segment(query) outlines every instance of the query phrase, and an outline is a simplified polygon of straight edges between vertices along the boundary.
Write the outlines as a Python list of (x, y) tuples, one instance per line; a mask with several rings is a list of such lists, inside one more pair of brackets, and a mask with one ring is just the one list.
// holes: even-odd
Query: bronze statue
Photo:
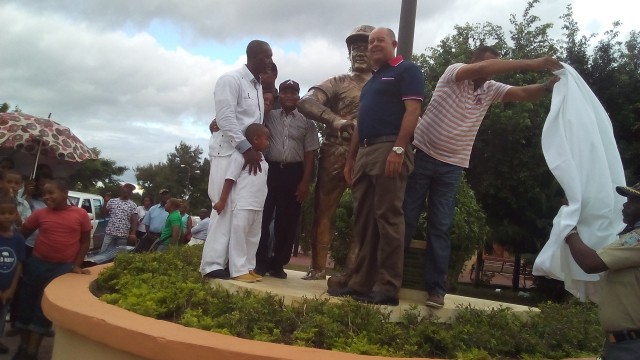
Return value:
[[(367, 55), (368, 37), (374, 26), (362, 25), (355, 28), (346, 40), (351, 66), (351, 72), (333, 77), (313, 87), (309, 91), (298, 103), (298, 110), (308, 118), (325, 124), (324, 139), (320, 149), (317, 178), (315, 192), (314, 217), (311, 238), (312, 264), (304, 279), (309, 280), (321, 280), (326, 278), (325, 270), (328, 252), (333, 232), (332, 221), (341, 197), (347, 186), (343, 173), (352, 131), (357, 121), (359, 106), (359, 99), (362, 88), (371, 76), (371, 69)], [(351, 268), (358, 251), (355, 241), (350, 242), (346, 265), (348, 273)]]

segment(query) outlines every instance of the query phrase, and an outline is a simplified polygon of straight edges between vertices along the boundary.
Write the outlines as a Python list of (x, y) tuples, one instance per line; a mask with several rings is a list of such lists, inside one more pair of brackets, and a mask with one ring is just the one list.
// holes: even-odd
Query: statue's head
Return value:
[(369, 25), (360, 25), (354, 29), (350, 35), (345, 39), (349, 53), (349, 57), (351, 61), (351, 68), (353, 72), (370, 72), (371, 68), (367, 54), (369, 33), (374, 30), (374, 27)]

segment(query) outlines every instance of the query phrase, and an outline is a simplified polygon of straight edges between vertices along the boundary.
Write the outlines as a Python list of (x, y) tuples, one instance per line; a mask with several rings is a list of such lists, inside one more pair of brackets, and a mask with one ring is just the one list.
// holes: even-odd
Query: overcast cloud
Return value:
[[(207, 125), (214, 115), (212, 92), (217, 78), (222, 74), (245, 63), (244, 49), (248, 40), (259, 37), (270, 42), (280, 71), (279, 81), (292, 78), (300, 82), (303, 91), (330, 76), (345, 72), (349, 67), (344, 39), (354, 26), (361, 24), (397, 28), (401, 0), (302, 1), (298, 0), (251, 0), (234, 2), (210, 0), (96, 0), (92, 1), (56, 0), (4, 1), (0, 8), (0, 23), (4, 25), (0, 37), (0, 101), (19, 106), (26, 113), (44, 117), (52, 112), (52, 119), (70, 127), (87, 145), (98, 147), (104, 156), (130, 168), (143, 164), (163, 161), (180, 141), (206, 149), (208, 138)], [(421, 52), (452, 32), (454, 25), (489, 21), (509, 29), (509, 14), (522, 14), (526, 1), (500, 0), (453, 0), (441, 2), (419, 0), (414, 52)], [(623, 20), (623, 38), (631, 29), (640, 30), (640, 21), (635, 18), (640, 6), (635, 1), (609, 0), (606, 8), (590, 0), (544, 0), (534, 11), (543, 21), (556, 23), (555, 35), (561, 33), (559, 16), (563, 14), (568, 3), (574, 2), (574, 15), (584, 33), (600, 32), (609, 29), (613, 20)], [(124, 179), (131, 181), (134, 175), (130, 171)]]

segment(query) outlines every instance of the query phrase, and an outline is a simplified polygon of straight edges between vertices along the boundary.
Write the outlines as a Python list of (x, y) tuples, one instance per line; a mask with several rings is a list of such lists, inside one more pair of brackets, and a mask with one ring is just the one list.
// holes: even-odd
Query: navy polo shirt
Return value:
[(402, 57), (398, 56), (390, 61), (374, 72), (370, 80), (366, 83), (361, 92), (358, 119), (358, 134), (360, 140), (391, 135), (398, 135), (405, 111), (404, 100), (417, 100), (422, 101), (424, 97), (424, 83), (422, 73), (416, 65), (408, 61), (403, 61)]

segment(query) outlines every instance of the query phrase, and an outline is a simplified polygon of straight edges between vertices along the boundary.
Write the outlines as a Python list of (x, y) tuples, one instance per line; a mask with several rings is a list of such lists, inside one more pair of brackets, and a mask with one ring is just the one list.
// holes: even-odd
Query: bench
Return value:
[[(481, 268), (480, 270), (481, 278), (488, 278), (490, 283), (491, 278), (497, 274), (513, 277), (515, 265), (515, 259), (509, 258), (496, 257), (488, 255), (484, 255), (482, 259)], [(521, 259), (520, 266), (520, 276), (524, 287), (527, 286), (526, 280), (533, 280), (531, 265), (527, 262)], [(470, 279), (473, 284), (476, 264), (475, 262), (471, 267), (470, 274)]]

